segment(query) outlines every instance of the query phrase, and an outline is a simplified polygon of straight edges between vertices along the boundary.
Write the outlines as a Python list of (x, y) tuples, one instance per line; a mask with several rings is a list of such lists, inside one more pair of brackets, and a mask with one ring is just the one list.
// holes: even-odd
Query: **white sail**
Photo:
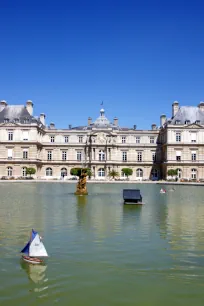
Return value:
[(40, 239), (39, 234), (36, 234), (35, 238), (33, 240), (30, 245), (29, 252), (29, 256), (34, 257), (48, 257), (47, 251), (46, 250), (43, 244)]

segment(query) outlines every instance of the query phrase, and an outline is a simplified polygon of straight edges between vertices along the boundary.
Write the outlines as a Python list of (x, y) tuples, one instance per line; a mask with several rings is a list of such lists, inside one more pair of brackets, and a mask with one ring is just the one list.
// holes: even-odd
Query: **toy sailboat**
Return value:
[(162, 188), (161, 188), (160, 192), (161, 194), (165, 194), (166, 192), (166, 190)]
[(48, 257), (47, 251), (46, 250), (41, 240), (43, 240), (42, 239), (37, 232), (32, 229), (32, 230), (29, 242), (26, 245), (22, 250), (21, 253), (26, 254), (22, 256), (23, 260), (30, 263), (37, 264), (43, 263), (43, 260), (38, 257)]

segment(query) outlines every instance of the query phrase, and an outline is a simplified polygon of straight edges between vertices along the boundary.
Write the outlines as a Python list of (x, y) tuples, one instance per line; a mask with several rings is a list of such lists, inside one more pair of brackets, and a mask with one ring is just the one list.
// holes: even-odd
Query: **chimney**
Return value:
[(172, 105), (172, 118), (175, 116), (179, 109), (179, 105), (178, 101), (174, 101), (174, 103)]
[(166, 120), (166, 115), (162, 114), (160, 117), (160, 126), (162, 127), (164, 124)]
[(118, 118), (116, 117), (115, 116), (113, 124), (116, 126), (118, 126)]
[(7, 102), (5, 100), (1, 100), (0, 103), (0, 111), (1, 111), (7, 106)]
[(138, 125), (133, 125), (133, 129), (136, 130), (137, 126)]
[(157, 128), (156, 124), (152, 124), (151, 126), (152, 130), (156, 130)]
[(50, 124), (50, 129), (55, 129), (55, 125), (52, 121)]
[(33, 114), (33, 104), (31, 100), (27, 100), (26, 103), (26, 108), (30, 115), (32, 116)]
[(70, 123), (69, 125), (69, 129), (72, 129), (72, 125)]
[(204, 112), (204, 102), (202, 101), (201, 101), (198, 106), (199, 109)]
[(46, 117), (44, 113), (41, 113), (40, 115), (40, 119), (41, 123), (45, 126), (45, 117)]
[(92, 118), (90, 117), (88, 117), (88, 125), (89, 127), (92, 123)]

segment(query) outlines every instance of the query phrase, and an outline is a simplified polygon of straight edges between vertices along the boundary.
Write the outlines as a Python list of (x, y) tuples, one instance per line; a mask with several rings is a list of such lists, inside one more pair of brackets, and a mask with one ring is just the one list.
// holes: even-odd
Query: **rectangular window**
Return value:
[(142, 152), (138, 152), (137, 155), (137, 159), (140, 163), (142, 160)]
[(150, 139), (150, 143), (153, 143), (151, 144), (155, 143), (155, 137), (151, 136)]
[(194, 143), (196, 142), (196, 137), (197, 139), (196, 135), (197, 137), (196, 133), (192, 132), (194, 133), (191, 133), (191, 142)]
[(196, 151), (191, 151), (191, 157), (192, 161), (196, 161)]
[(23, 141), (28, 141), (28, 131), (24, 131), (22, 132), (23, 136)]
[(13, 153), (13, 149), (8, 149), (8, 159), (12, 159)]
[(50, 142), (54, 143), (55, 141), (55, 136), (50, 136)]
[(47, 160), (52, 160), (52, 151), (47, 151)]
[(13, 131), (8, 131), (8, 139), (9, 141), (13, 141)]
[(122, 136), (122, 143), (126, 143), (126, 137), (124, 136)]
[(176, 151), (176, 159), (177, 161), (181, 161), (181, 151)]
[(80, 136), (78, 137), (79, 143), (83, 143), (83, 136)]
[(69, 136), (65, 136), (64, 138), (64, 142), (67, 143), (69, 142)]
[(156, 152), (152, 152), (152, 161), (155, 162), (156, 160)]
[(122, 155), (122, 161), (127, 161), (127, 152), (124, 152), (123, 150)]
[(181, 134), (182, 133), (178, 132), (176, 134), (176, 142), (181, 142)]
[(82, 159), (82, 152), (81, 151), (77, 151), (77, 161), (81, 161)]
[(136, 143), (140, 143), (140, 137), (136, 137)]
[(67, 151), (62, 151), (62, 160), (67, 160)]
[(23, 151), (23, 159), (28, 159), (28, 151), (29, 150), (25, 149)]

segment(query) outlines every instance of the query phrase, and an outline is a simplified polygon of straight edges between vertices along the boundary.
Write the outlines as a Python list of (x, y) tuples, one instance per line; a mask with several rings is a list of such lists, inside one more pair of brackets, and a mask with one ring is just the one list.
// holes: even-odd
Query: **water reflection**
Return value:
[(45, 279), (46, 275), (46, 273), (47, 265), (43, 264), (33, 264), (24, 262), (21, 258), (21, 267), (27, 274), (29, 279), (33, 282), (37, 284), (38, 283), (43, 283)]
[(82, 224), (86, 223), (86, 219), (87, 217), (86, 213), (87, 209), (86, 208), (87, 200), (87, 196), (76, 196), (77, 204), (77, 211), (76, 209), (77, 219), (78, 225), (82, 225)]
[(122, 207), (118, 201), (118, 200), (113, 197), (109, 195), (102, 195), (94, 193), (88, 196), (81, 196), (77, 197), (77, 215), (78, 225), (85, 228), (90, 230), (94, 230), (95, 235), (102, 237), (112, 234), (112, 232), (116, 232), (120, 231), (121, 223), (122, 211)]
[(135, 224), (140, 222), (142, 211), (142, 205), (123, 205), (123, 224), (126, 226), (130, 226), (135, 225)]

